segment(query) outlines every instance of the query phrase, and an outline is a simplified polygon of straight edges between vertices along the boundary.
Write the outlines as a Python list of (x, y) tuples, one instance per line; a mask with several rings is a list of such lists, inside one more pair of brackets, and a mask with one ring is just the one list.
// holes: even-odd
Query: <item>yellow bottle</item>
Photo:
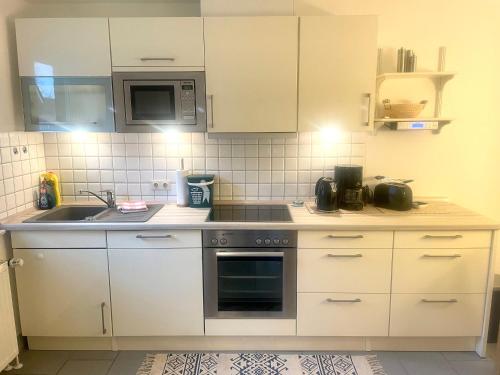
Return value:
[(49, 171), (50, 172), (43, 173), (42, 176), (49, 185), (51, 185), (54, 195), (55, 206), (57, 207), (61, 205), (61, 196), (60, 192), (58, 176), (53, 172)]

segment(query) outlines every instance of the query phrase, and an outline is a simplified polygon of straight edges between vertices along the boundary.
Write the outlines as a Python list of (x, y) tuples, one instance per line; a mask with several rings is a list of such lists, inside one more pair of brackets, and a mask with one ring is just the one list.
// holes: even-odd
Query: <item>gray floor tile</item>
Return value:
[(449, 363), (440, 352), (403, 352), (396, 354), (405, 369), (409, 375), (456, 375), (456, 373)]
[(117, 357), (118, 353), (117, 351), (113, 352), (114, 351), (97, 350), (95, 351), (91, 350), (86, 351), (68, 351), (68, 359), (74, 359), (79, 360), (77, 359), (85, 360), (89, 359), (94, 360), (113, 360)]
[(377, 357), (382, 365), (387, 375), (408, 375), (408, 374), (399, 359), (396, 353), (392, 352), (374, 352), (373, 354), (377, 355)]
[(459, 375), (494, 375), (496, 374), (494, 361), (488, 360), (478, 360), (476, 361), (454, 361), (450, 362), (452, 366)]
[(107, 375), (135, 375), (138, 369), (142, 363), (147, 353), (154, 353), (154, 351), (124, 351), (119, 353), (109, 371)]
[(23, 369), (10, 371), (8, 375), (15, 375), (19, 374), (28, 375), (55, 375), (62, 367), (68, 359), (68, 352), (64, 351), (28, 351), (21, 354), (20, 358), (23, 365)]
[(113, 362), (112, 360), (68, 360), (64, 365), (57, 375), (106, 375)]
[(475, 352), (442, 352), (443, 355), (447, 360), (452, 361), (462, 361), (477, 360), (481, 360), (481, 357)]

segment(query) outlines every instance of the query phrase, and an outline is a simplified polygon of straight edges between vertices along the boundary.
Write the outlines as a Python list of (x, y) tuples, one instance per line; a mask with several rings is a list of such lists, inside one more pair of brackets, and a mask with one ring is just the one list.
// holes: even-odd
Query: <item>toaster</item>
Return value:
[(406, 211), (412, 208), (413, 197), (412, 190), (407, 184), (399, 182), (383, 182), (375, 186), (373, 196), (373, 204), (377, 207), (400, 211)]

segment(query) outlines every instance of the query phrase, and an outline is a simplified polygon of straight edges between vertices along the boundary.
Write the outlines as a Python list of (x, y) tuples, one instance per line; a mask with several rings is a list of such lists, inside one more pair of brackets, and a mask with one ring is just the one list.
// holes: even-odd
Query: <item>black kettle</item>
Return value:
[(323, 211), (334, 211), (338, 210), (338, 201), (337, 190), (336, 185), (333, 179), (328, 177), (321, 177), (317, 182), (315, 187), (316, 205), (318, 210)]

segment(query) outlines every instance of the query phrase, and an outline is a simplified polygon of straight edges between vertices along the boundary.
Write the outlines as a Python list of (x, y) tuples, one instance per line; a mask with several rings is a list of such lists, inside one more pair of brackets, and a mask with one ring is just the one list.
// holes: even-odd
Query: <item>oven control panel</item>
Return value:
[(289, 230), (207, 230), (203, 230), (203, 247), (207, 248), (214, 247), (247, 247), (278, 248), (297, 247), (297, 231)]

